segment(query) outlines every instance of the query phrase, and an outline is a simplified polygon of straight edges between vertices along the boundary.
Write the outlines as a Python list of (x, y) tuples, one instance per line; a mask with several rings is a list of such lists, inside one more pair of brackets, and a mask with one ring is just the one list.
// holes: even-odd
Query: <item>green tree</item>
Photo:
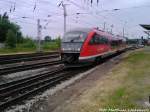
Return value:
[(17, 32), (16, 36), (17, 40), (17, 43), (23, 43), (24, 39), (24, 37), (23, 37), (21, 32)]
[[(2, 15), (0, 15), (0, 42), (5, 42), (6, 40), (7, 33), (10, 28), (16, 35), (17, 37), (17, 42), (21, 42), (20, 39), (21, 36), (22, 38), (22, 32), (21, 34), (19, 25), (15, 24), (17, 23), (10, 22), (9, 18), (6, 12)], [(20, 35), (17, 35), (18, 34)]]
[(59, 35), (55, 40), (57, 45), (58, 45), (58, 48), (60, 48), (61, 44), (61, 39)]
[(23, 39), (23, 44), (21, 45), (25, 48), (36, 48), (36, 45), (32, 38), (27, 36), (27, 37)]
[(8, 30), (6, 38), (6, 43), (5, 41), (6, 45), (7, 46), (11, 48), (15, 48), (16, 46), (16, 42), (17, 44), (16, 40), (17, 41), (15, 33), (11, 30)]
[(8, 29), (8, 25), (9, 21), (8, 18), (7, 13), (2, 14), (4, 15), (0, 15), (0, 42), (4, 42), (6, 38), (6, 36)]

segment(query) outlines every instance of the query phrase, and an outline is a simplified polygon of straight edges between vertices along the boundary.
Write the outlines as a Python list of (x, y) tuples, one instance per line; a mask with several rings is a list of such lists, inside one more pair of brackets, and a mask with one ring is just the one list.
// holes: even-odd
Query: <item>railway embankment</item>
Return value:
[[(111, 70), (108, 70), (108, 72), (96, 81), (92, 86), (87, 89), (86, 89), (77, 97), (68, 101), (64, 103), (53, 111), (57, 112), (61, 110), (61, 112), (96, 112), (103, 111), (107, 109), (107, 112), (110, 109), (114, 110), (115, 109), (126, 109), (124, 110), (133, 109), (143, 109), (143, 111), (148, 112), (150, 108), (149, 98), (150, 92), (150, 62), (149, 64), (150, 56), (150, 46), (130, 53), (125, 54), (121, 62), (114, 66), (113, 66)], [(93, 75), (98, 74), (102, 74), (101, 69), (100, 67), (98, 70), (93, 73)], [(105, 69), (108, 69), (105, 65)]]
[[(20, 105), (16, 106), (7, 112), (20, 111), (27, 112), (25, 111), (38, 112), (76, 112), (95, 112), (108, 109), (145, 109), (149, 109), (149, 84), (150, 86), (149, 80), (150, 76), (148, 75), (150, 71), (149, 72), (150, 66), (149, 62), (150, 54), (150, 49), (149, 47), (143, 48), (135, 50), (131, 50), (123, 53), (114, 57), (107, 59), (99, 65), (83, 72), (77, 69), (75, 71), (79, 72), (74, 77), (73, 73), (74, 69), (69, 73), (71, 77), (69, 80), (63, 81), (59, 84), (52, 88), (47, 90), (43, 93), (36, 96), (31, 99)], [(65, 77), (66, 75), (62, 76)]]
[[(103, 79), (109, 75), (108, 73), (112, 71), (113, 68), (119, 64), (128, 56), (125, 56), (135, 51), (129, 51), (119, 55), (118, 55), (112, 58), (110, 58), (103, 62), (99, 65), (93, 68), (86, 71), (87, 72), (80, 73), (74, 77), (73, 77), (67, 81), (65, 81), (55, 87), (48, 90), (41, 95), (37, 98), (37, 97), (30, 102), (30, 101), (25, 103), (25, 105), (19, 106), (18, 106), (12, 110), (21, 110), (35, 112), (47, 112), (52, 111), (50, 112), (70, 111), (75, 111), (70, 109), (69, 109), (73, 102), (74, 103), (80, 103), (75, 101), (80, 101), (82, 96), (83, 95), (87, 92), (88, 94), (88, 91), (92, 90), (92, 88), (96, 87), (98, 83), (99, 82), (103, 81)], [(74, 112), (78, 111), (79, 110), (75, 110), (76, 111)], [(86, 106), (85, 108), (87, 108)], [(79, 111), (81, 111), (80, 109)]]

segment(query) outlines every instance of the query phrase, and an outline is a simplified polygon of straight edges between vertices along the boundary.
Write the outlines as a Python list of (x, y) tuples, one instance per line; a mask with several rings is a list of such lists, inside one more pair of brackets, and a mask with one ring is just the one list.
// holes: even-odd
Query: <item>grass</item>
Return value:
[[(143, 108), (144, 106), (144, 102), (147, 101), (150, 94), (150, 62), (149, 64), (150, 56), (150, 52), (146, 52), (144, 49), (143, 51), (141, 51), (133, 53), (126, 58), (123, 63), (125, 64), (119, 64), (122, 66), (120, 70), (121, 70), (120, 73), (123, 72), (123, 68), (127, 68), (129, 70), (126, 72), (126, 76), (125, 76), (123, 81), (119, 88), (112, 92), (112, 94), (108, 96), (108, 99), (107, 99), (104, 107), (108, 107), (113, 108), (113, 107), (118, 108), (128, 108), (126, 109), (133, 108)], [(114, 73), (118, 71), (117, 69), (115, 70), (114, 70), (112, 75), (114, 75)]]
[(54, 50), (58, 50), (59, 48), (59, 44), (56, 42), (46, 42), (42, 45), (42, 49), (45, 51)]
[(26, 48), (19, 47), (15, 48), (0, 48), (0, 54), (7, 54), (16, 53), (29, 52), (35, 52), (37, 50), (34, 48)]
[(69, 104), (67, 104), (63, 110), (65, 112), (98, 112), (98, 110), (103, 108), (108, 109), (108, 108), (115, 109), (140, 109), (149, 108), (145, 106), (145, 102), (148, 101), (148, 97), (150, 96), (150, 48), (145, 48), (144, 50), (138, 51), (132, 53), (126, 57), (125, 58), (122, 63), (119, 64), (114, 67), (111, 72), (110, 72), (96, 83), (96, 85), (90, 89), (86, 90), (80, 97), (79, 99)]
[[(18, 44), (16, 48), (0, 48), (0, 54), (4, 54), (17, 53), (32, 52), (36, 52), (37, 51), (36, 46), (35, 44), (31, 43), (24, 43), (22, 44)], [(46, 42), (42, 44), (41, 47), (43, 51), (53, 51), (58, 50), (59, 46), (56, 42)]]

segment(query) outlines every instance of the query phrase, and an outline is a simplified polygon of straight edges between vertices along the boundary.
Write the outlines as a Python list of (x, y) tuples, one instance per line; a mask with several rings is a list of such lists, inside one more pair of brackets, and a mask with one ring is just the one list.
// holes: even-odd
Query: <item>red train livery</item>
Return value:
[(61, 44), (61, 60), (63, 60), (65, 64), (75, 64), (84, 63), (86, 64), (90, 62), (94, 62), (99, 60), (103, 58), (101, 57), (105, 57), (114, 53), (117, 52), (124, 50), (126, 47), (125, 40), (122, 38), (118, 36), (115, 36), (111, 34), (95, 28), (93, 29), (84, 28), (80, 29), (75, 29), (71, 31), (65, 33)]

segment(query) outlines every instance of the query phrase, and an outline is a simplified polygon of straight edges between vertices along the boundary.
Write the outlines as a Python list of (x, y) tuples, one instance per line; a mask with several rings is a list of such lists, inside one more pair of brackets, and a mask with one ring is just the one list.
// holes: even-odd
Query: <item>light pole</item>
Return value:
[(104, 22), (103, 27), (104, 32), (106, 28), (106, 22)]
[(38, 19), (37, 22), (37, 42), (38, 40), (37, 48), (37, 52), (41, 52), (41, 32), (42, 26), (40, 24), (40, 19)]
[(124, 25), (123, 26), (123, 38), (125, 38), (125, 26), (127, 22), (125, 21)]
[(113, 34), (113, 29), (114, 25), (112, 23), (111, 28), (111, 34)]
[(63, 12), (64, 20), (64, 34), (66, 31), (66, 19), (67, 15), (66, 6), (67, 5), (69, 4), (64, 4), (62, 0), (58, 5), (58, 7), (62, 6), (63, 8), (64, 14)]
[(66, 10), (66, 4), (62, 4), (62, 5), (64, 12), (64, 34), (66, 31), (66, 19), (67, 15)]

